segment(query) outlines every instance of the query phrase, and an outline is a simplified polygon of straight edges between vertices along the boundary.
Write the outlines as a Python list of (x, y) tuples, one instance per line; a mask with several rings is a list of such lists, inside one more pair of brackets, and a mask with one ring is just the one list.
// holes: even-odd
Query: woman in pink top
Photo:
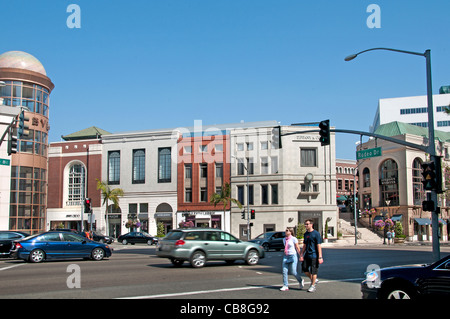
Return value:
[(299, 283), (299, 289), (302, 289), (304, 284), (303, 280), (300, 275), (297, 271), (297, 267), (300, 253), (300, 248), (298, 244), (298, 240), (293, 235), (294, 231), (292, 227), (287, 227), (285, 233), (286, 236), (283, 241), (285, 246), (284, 251), (282, 263), (283, 283), (283, 287), (279, 290), (284, 291), (289, 290), (288, 285), (288, 275), (289, 271), (295, 276)]

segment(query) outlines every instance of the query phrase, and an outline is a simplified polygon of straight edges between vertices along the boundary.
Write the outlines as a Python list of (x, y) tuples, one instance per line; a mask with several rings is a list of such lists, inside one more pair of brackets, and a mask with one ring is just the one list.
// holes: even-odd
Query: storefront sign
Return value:
[(392, 185), (397, 184), (397, 179), (394, 177), (390, 178), (382, 179), (380, 181), (380, 185)]

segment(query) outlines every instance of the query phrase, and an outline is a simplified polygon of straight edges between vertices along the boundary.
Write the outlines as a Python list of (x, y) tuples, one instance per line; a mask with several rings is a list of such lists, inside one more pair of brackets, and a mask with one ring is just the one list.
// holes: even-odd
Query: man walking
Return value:
[(306, 232), (304, 235), (304, 244), (301, 251), (300, 256), (300, 260), (302, 263), (302, 269), (306, 276), (310, 278), (311, 282), (311, 285), (307, 291), (310, 292), (315, 292), (317, 280), (317, 276), (319, 265), (323, 263), (322, 246), (321, 248), (322, 239), (320, 233), (313, 228), (313, 221), (309, 219), (305, 221)]

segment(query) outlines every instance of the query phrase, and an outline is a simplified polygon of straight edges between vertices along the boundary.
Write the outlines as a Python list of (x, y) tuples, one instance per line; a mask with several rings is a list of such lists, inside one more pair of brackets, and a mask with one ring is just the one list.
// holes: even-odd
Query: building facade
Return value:
[(9, 193), (3, 193), (0, 200), (3, 207), (9, 208), (0, 212), (2, 224), (0, 228), (5, 229), (26, 231), (32, 234), (40, 232), (46, 229), (47, 192), (48, 172), (47, 166), (48, 154), (48, 144), (50, 95), (55, 86), (48, 76), (41, 62), (31, 55), (20, 51), (10, 51), (0, 55), (0, 80), (6, 84), (0, 87), (0, 97), (5, 105), (12, 108), (21, 108), (28, 119), (29, 134), (18, 140), (18, 151), (9, 158), (10, 162), (10, 186)]
[[(102, 152), (101, 136), (109, 133), (94, 127), (92, 127), (63, 137), (64, 141), (60, 142), (51, 143), (49, 148), (48, 177), (48, 186), (49, 192), (47, 212), (47, 222), (46, 229), (67, 228), (81, 231), (85, 229), (100, 229), (104, 223), (102, 219), (101, 203), (102, 199), (100, 193), (97, 189), (97, 179), (101, 180)], [(91, 198), (92, 214), (84, 213), (84, 202), (85, 198)]]
[(119, 198), (119, 208), (115, 208), (110, 200), (107, 205), (103, 206), (105, 225), (101, 228), (108, 235), (116, 237), (133, 229), (145, 231), (155, 235), (157, 231), (157, 225), (160, 221), (164, 226), (166, 232), (175, 227), (175, 215), (177, 208), (177, 148), (178, 130), (149, 130), (110, 134), (102, 137), (102, 180), (113, 189), (118, 188), (123, 190), (124, 196)]
[[(429, 156), (422, 151), (379, 139), (374, 139), (362, 144), (360, 149), (368, 149), (378, 147), (382, 147), (382, 156), (359, 160), (358, 165), (360, 169), (359, 189), (360, 209), (367, 212), (372, 211), (369, 222), (373, 223), (376, 218), (386, 217), (402, 223), (404, 232), (409, 241), (432, 241), (431, 218), (431, 212), (422, 210), (422, 201), (426, 199), (426, 193), (423, 188), (421, 163), (429, 160)], [(393, 122), (380, 126), (375, 133), (420, 145), (427, 145), (428, 129), (399, 122)], [(450, 133), (435, 131), (437, 148), (437, 155), (442, 156), (443, 172), (448, 175), (450, 158), (448, 151), (450, 144)], [(438, 205), (441, 209), (439, 224), (442, 241), (448, 241), (448, 224), (450, 205), (448, 190), (445, 194), (439, 195), (439, 201)]]
[(331, 146), (321, 147), (318, 133), (301, 133), (301, 131), (309, 131), (312, 127), (288, 126), (281, 126), (281, 149), (277, 139), (276, 130), (278, 126), (277, 122), (248, 128), (239, 128), (231, 130), (230, 135), (232, 196), (255, 210), (255, 218), (250, 220), (250, 228), (246, 219), (242, 219), (241, 211), (235, 207), (231, 207), (231, 217), (232, 233), (238, 235), (242, 239), (253, 237), (265, 232), (275, 230), (283, 230), (288, 226), (296, 228), (307, 219), (312, 219), (317, 230), (323, 234), (327, 224), (329, 237), (336, 237), (337, 231), (336, 181), (334, 133), (331, 137)]

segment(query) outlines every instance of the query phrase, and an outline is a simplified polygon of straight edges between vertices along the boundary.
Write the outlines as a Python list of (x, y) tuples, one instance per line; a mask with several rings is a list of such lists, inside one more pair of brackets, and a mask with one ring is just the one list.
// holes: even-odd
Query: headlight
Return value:
[(372, 282), (374, 282), (379, 278), (378, 273), (377, 271), (373, 271), (366, 273), (366, 280)]

